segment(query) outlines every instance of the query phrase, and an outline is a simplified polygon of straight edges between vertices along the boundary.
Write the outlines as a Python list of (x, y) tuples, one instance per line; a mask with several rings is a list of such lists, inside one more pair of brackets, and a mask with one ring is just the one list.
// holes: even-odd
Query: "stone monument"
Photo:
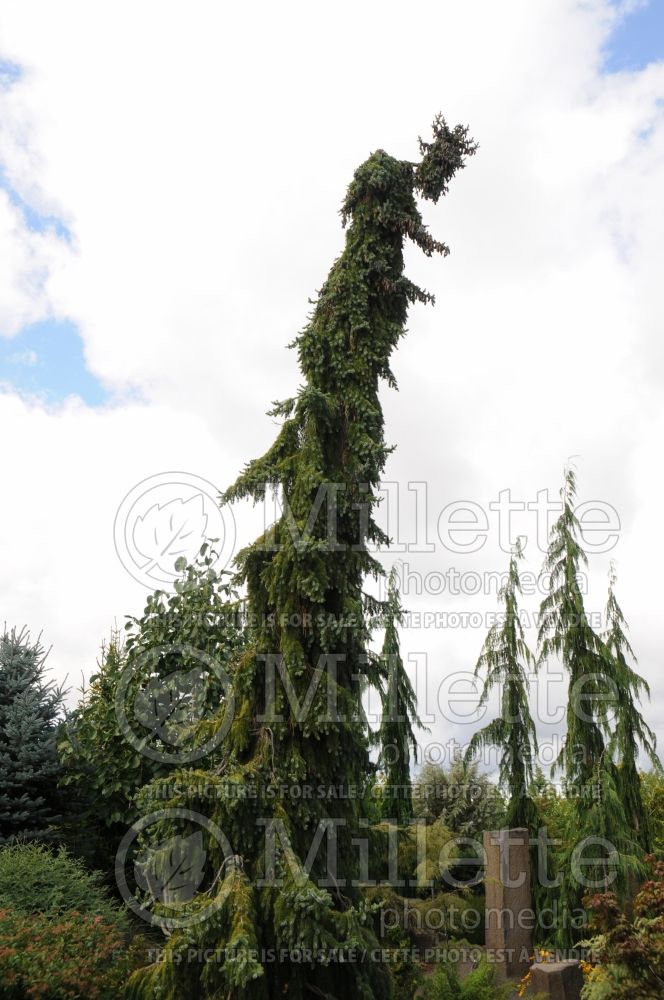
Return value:
[(551, 1000), (580, 1000), (581, 992), (583, 985), (583, 976), (578, 960), (566, 960), (547, 963), (538, 963), (533, 966), (531, 971), (532, 975), (531, 984), (533, 993), (543, 995)]
[(523, 827), (484, 832), (484, 849), (486, 857), (485, 887), (486, 891), (485, 936), (488, 961), (496, 964), (497, 974), (508, 978), (521, 977), (530, 969), (530, 960), (533, 953), (533, 932), (535, 916), (531, 900), (529, 838), (528, 830)]

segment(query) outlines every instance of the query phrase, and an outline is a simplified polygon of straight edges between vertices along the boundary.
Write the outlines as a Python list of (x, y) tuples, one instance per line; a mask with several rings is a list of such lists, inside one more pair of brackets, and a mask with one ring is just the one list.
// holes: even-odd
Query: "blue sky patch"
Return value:
[(642, 70), (650, 63), (664, 59), (664, 0), (649, 0), (646, 4), (621, 19), (605, 46), (604, 72), (611, 73)]
[(22, 72), (21, 67), (17, 64), (5, 59), (0, 59), (0, 88), (8, 89), (21, 78)]
[(68, 242), (71, 240), (71, 235), (66, 225), (56, 216), (42, 214), (24, 200), (8, 181), (4, 166), (0, 164), (0, 188), (6, 192), (11, 202), (20, 212), (27, 228), (33, 231), (42, 233), (51, 230), (60, 238)]
[[(36, 397), (47, 405), (62, 403), (68, 396), (77, 395), (89, 406), (100, 406), (108, 401), (108, 393), (86, 367), (82, 341), (76, 326), (68, 321), (46, 320), (26, 326), (17, 336), (8, 339), (0, 338), (0, 391), (6, 387), (24, 396)], [(71, 234), (64, 222), (56, 216), (42, 213), (22, 198), (9, 181), (4, 166), (0, 163), (0, 189), (5, 191), (10, 201), (20, 213), (27, 229), (36, 232), (53, 232), (60, 239), (70, 242)], [(0, 59), (0, 89), (9, 89), (21, 79), (22, 68), (11, 61)]]
[(86, 368), (82, 342), (75, 325), (67, 321), (48, 320), (27, 326), (16, 336), (10, 339), (0, 338), (0, 389), (3, 383), (22, 395), (36, 396), (47, 404), (58, 404), (74, 393), (90, 406), (100, 406), (108, 401), (108, 394), (102, 385)]
[[(72, 238), (70, 232), (62, 220), (52, 215), (42, 214), (22, 198), (20, 194), (14, 189), (7, 177), (4, 165), (0, 163), (0, 188), (6, 192), (11, 202), (21, 213), (28, 229), (38, 232), (44, 232), (51, 229), (59, 238), (68, 241)], [(21, 79), (22, 73), (21, 66), (8, 60), (0, 59), (0, 89), (8, 90)]]

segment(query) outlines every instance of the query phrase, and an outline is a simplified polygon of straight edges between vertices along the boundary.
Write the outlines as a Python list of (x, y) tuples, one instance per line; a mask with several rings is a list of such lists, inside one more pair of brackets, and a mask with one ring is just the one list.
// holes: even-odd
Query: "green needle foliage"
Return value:
[[(562, 512), (552, 528), (543, 571), (550, 573), (551, 589), (540, 608), (541, 618), (539, 633), (540, 663), (552, 655), (560, 660), (568, 673), (567, 736), (557, 764), (564, 766), (567, 794), (574, 797), (575, 807), (573, 821), (559, 865), (562, 872), (559, 896), (561, 907), (571, 912), (578, 908), (585, 888), (625, 888), (629, 878), (639, 872), (638, 850), (620, 795), (618, 772), (607, 741), (610, 737), (610, 712), (620, 701), (616, 664), (607, 645), (591, 626), (585, 610), (579, 579), (588, 559), (579, 540), (581, 529), (574, 512), (576, 481), (574, 470), (568, 466), (561, 492)], [(558, 945), (569, 946), (573, 939), (571, 926), (561, 925), (558, 930)], [(576, 867), (580, 859), (584, 867)]]
[(531, 882), (534, 904), (539, 912), (546, 901), (539, 882), (537, 837), (542, 824), (531, 786), (534, 778), (533, 759), (538, 749), (536, 728), (530, 712), (528, 671), (534, 669), (535, 660), (526, 642), (519, 613), (518, 600), (521, 590), (518, 564), (522, 556), (521, 544), (518, 540), (511, 554), (507, 578), (499, 593), (503, 610), (487, 635), (475, 669), (475, 676), (485, 675), (479, 706), (485, 705), (494, 686), (500, 690), (500, 715), (472, 737), (466, 752), (466, 761), (471, 760), (482, 748), (494, 746), (500, 750), (499, 781), (507, 796), (505, 825), (510, 828), (527, 828), (531, 841)]
[(484, 705), (494, 687), (501, 689), (501, 715), (472, 736), (466, 754), (467, 761), (484, 747), (495, 746), (501, 749), (499, 779), (508, 796), (506, 822), (509, 827), (526, 827), (533, 835), (539, 826), (537, 809), (528, 791), (533, 775), (533, 753), (537, 752), (536, 728), (530, 713), (528, 698), (529, 688), (528, 669), (534, 667), (534, 658), (525, 640), (518, 608), (518, 596), (521, 592), (517, 561), (522, 557), (521, 545), (517, 542), (510, 560), (507, 579), (498, 595), (505, 609), (488, 633), (475, 669), (475, 677), (486, 671), (479, 706)]
[(62, 845), (57, 852), (36, 841), (9, 845), (0, 849), (0, 908), (27, 914), (45, 913), (55, 916), (73, 912), (100, 917), (107, 923), (123, 929), (127, 926), (126, 913), (116, 901), (111, 898), (104, 884), (102, 873), (88, 870), (80, 860), (70, 856)]
[(606, 610), (606, 628), (605, 641), (614, 670), (614, 679), (619, 696), (616, 705), (616, 722), (610, 747), (618, 760), (618, 790), (629, 824), (642, 848), (648, 854), (653, 847), (648, 813), (644, 805), (641, 792), (641, 782), (637, 765), (640, 745), (656, 770), (661, 772), (661, 764), (656, 751), (656, 737), (639, 712), (638, 701), (643, 696), (650, 697), (649, 685), (630, 664), (630, 660), (636, 665), (636, 658), (626, 634), (628, 627), (615, 595), (616, 574), (613, 565), (610, 572), (609, 589)]
[(567, 736), (557, 762), (564, 767), (567, 786), (575, 786), (578, 793), (590, 786), (594, 769), (604, 753), (603, 722), (607, 695), (612, 689), (607, 680), (607, 661), (606, 648), (601, 638), (593, 630), (586, 614), (579, 579), (588, 560), (579, 540), (580, 526), (574, 512), (574, 501), (576, 494), (576, 477), (573, 467), (565, 469), (565, 481), (560, 493), (563, 506), (562, 512), (551, 529), (550, 542), (542, 572), (550, 574), (550, 591), (541, 604), (538, 638), (540, 664), (550, 657), (558, 658), (569, 673), (569, 693), (566, 718)]
[[(427, 232), (415, 195), (437, 202), (475, 147), (464, 127), (449, 128), (441, 116), (434, 121), (432, 142), (420, 141), (421, 162), (403, 162), (378, 149), (356, 170), (340, 212), (347, 229), (345, 248), (321, 289), (308, 323), (294, 342), (304, 383), (295, 398), (276, 404), (271, 414), (284, 420), (273, 447), (247, 467), (222, 500), (263, 499), (271, 487), (280, 492), (284, 510), (275, 525), (238, 555), (239, 580), (246, 585), (252, 638), (233, 671), (235, 702), (222, 765), (205, 778), (219, 783), (218, 795), (201, 801), (194, 795), (175, 794), (167, 803), (211, 813), (237, 853), (215, 888), (228, 893), (219, 913), (168, 940), (168, 960), (133, 977), (132, 996), (179, 998), (186, 995), (305, 998), (353, 996), (366, 1000), (392, 996), (392, 978), (386, 965), (369, 959), (376, 942), (370, 911), (356, 884), (361, 878), (357, 840), (367, 837), (362, 794), (371, 774), (369, 729), (360, 703), (363, 689), (381, 683), (381, 664), (368, 653), (370, 603), (362, 591), (365, 577), (382, 573), (368, 545), (387, 541), (373, 517), (381, 473), (390, 450), (384, 438), (379, 386), (395, 384), (389, 360), (404, 332), (409, 303), (432, 301), (432, 297), (405, 277), (403, 247), (407, 237), (427, 255), (450, 252)], [(306, 863), (316, 832), (336, 825), (338, 870), (331, 872), (325, 845)], [(354, 961), (289, 961), (293, 948), (328, 953), (356, 949)], [(187, 964), (185, 955), (191, 942), (221, 950), (224, 961)], [(273, 865), (266, 862), (266, 824), (279, 823)], [(283, 794), (284, 783), (290, 788), (335, 789), (335, 795)], [(256, 788), (256, 795), (244, 798), (224, 792), (228, 786)], [(263, 959), (265, 948), (287, 953), (284, 960)], [(152, 809), (148, 788), (143, 807)]]
[(33, 642), (27, 630), (13, 630), (0, 634), (0, 845), (16, 840), (51, 839), (55, 836), (54, 826), (59, 820), (59, 801), (57, 793), (57, 781), (60, 771), (56, 745), (58, 728), (64, 714), (63, 690), (45, 679), (46, 654), (39, 639)]
[(404, 667), (400, 652), (398, 628), (403, 622), (403, 612), (396, 583), (396, 576), (394, 568), (390, 573), (384, 619), (385, 632), (381, 658), (386, 681), (382, 690), (382, 717), (378, 737), (381, 750), (381, 766), (385, 779), (384, 792), (381, 804), (384, 818), (395, 821), (400, 825), (407, 824), (413, 814), (412, 785), (410, 770), (410, 746), (416, 752), (417, 744), (413, 729), (413, 720), (418, 721), (415, 693)]

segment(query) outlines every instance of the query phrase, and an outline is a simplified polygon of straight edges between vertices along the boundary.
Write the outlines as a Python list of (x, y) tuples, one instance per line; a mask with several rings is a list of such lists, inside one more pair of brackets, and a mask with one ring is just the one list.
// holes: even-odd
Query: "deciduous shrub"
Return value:
[(503, 822), (505, 811), (504, 803), (499, 790), (486, 775), (479, 772), (478, 762), (465, 763), (460, 759), (455, 759), (447, 769), (441, 765), (433, 763), (424, 764), (413, 788), (414, 814), (430, 823), (438, 820), (455, 835), (473, 838), (481, 842), (484, 830), (497, 829)]
[[(201, 656), (227, 670), (245, 641), (245, 619), (236, 596), (227, 584), (225, 575), (215, 570), (216, 552), (205, 542), (193, 564), (187, 565), (182, 557), (175, 568), (181, 573), (172, 595), (158, 590), (148, 597), (143, 617), (128, 619), (124, 643), (118, 631), (113, 632), (79, 706), (70, 714), (58, 745), (63, 771), (61, 783), (69, 799), (64, 831), (73, 851), (104, 871), (112, 869), (117, 846), (129, 826), (139, 817), (134, 800), (139, 789), (154, 779), (172, 774), (172, 766), (167, 760), (153, 759), (128, 740), (117, 717), (116, 702), (119, 693), (146, 742), (178, 718), (185, 703), (173, 698), (169, 681), (195, 671), (196, 710), (191, 717), (191, 748), (209, 740), (225, 693), (214, 671), (201, 671)], [(137, 712), (137, 699), (144, 699), (144, 713)], [(128, 667), (131, 680), (122, 679)]]
[(594, 914), (592, 926), (598, 933), (588, 944), (597, 962), (583, 990), (583, 1000), (651, 1000), (662, 995), (662, 985), (664, 981), (664, 863), (649, 855), (648, 860), (652, 868), (652, 877), (644, 882), (633, 901), (631, 914), (622, 911), (614, 893), (602, 893), (586, 897), (584, 903)]
[(125, 937), (117, 925), (107, 923), (100, 917), (74, 911), (60, 915), (48, 914), (25, 914), (12, 910), (0, 909), (0, 1000), (115, 1000), (123, 995), (124, 984), (130, 971), (140, 963), (142, 946), (137, 943), (128, 949)]

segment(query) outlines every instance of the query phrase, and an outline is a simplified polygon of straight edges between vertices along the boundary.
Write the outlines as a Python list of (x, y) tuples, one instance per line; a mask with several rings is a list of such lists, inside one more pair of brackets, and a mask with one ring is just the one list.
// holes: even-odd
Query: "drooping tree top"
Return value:
[[(303, 442), (295, 427), (301, 430), (308, 414), (321, 413), (331, 425), (335, 417), (348, 424), (351, 412), (355, 421), (364, 423), (355, 441), (370, 481), (375, 481), (387, 455), (382, 443), (382, 416), (375, 396), (379, 379), (395, 384), (389, 365), (390, 354), (403, 334), (409, 302), (433, 302), (433, 297), (404, 276), (403, 246), (406, 239), (414, 241), (427, 256), (450, 253), (447, 245), (433, 238), (423, 222), (415, 195), (437, 202), (447, 191), (449, 182), (477, 147), (463, 125), (450, 129), (441, 115), (434, 120), (432, 142), (419, 141), (422, 160), (418, 163), (397, 159), (378, 149), (356, 170), (341, 209), (343, 225), (348, 227), (345, 249), (333, 266), (317, 298), (312, 316), (294, 343), (305, 382), (297, 398), (276, 404), (270, 415), (289, 417), (271, 449), (261, 458), (251, 463), (223, 499), (230, 501), (247, 495), (262, 500), (266, 483), (290, 488), (292, 467), (284, 458)], [(348, 450), (339, 458), (351, 458)]]

